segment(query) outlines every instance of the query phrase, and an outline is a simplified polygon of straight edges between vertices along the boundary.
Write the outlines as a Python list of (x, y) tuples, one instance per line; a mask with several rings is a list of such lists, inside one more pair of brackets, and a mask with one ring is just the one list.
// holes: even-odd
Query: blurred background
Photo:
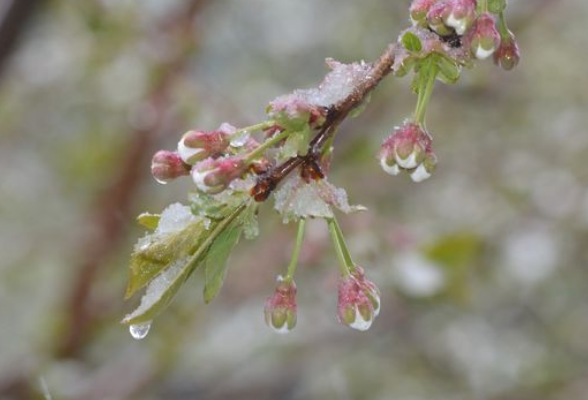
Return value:
[(295, 227), (283, 225), (269, 202), (260, 213), (261, 235), (253, 242), (242, 241), (230, 261), (229, 277), (221, 294), (210, 306), (203, 305), (201, 281), (195, 276), (143, 341), (134, 341), (119, 321), (139, 300), (122, 301), (130, 249), (143, 232), (133, 218), (142, 211), (158, 212), (171, 202), (186, 201), (189, 179), (160, 186), (149, 176), (150, 157), (158, 148), (174, 148), (180, 134), (190, 128), (213, 129), (226, 120), (239, 127), (262, 121), (266, 104), (277, 95), (318, 84), (325, 73), (325, 56), (346, 62), (375, 59), (407, 24), (409, 0), (85, 0), (1, 0), (0, 15), (0, 399), (178, 399), (579, 400), (588, 398), (588, 116), (588, 3), (582, 0), (511, 1), (508, 15), (524, 57), (516, 70), (507, 74), (488, 61), (467, 72), (455, 87), (437, 85), (427, 121), (440, 163), (432, 179), (416, 186), (406, 176), (390, 177), (381, 171), (375, 155), (383, 138), (412, 112), (416, 101), (409, 89), (409, 79), (388, 79), (379, 87), (365, 113), (342, 126), (330, 181), (347, 189), (352, 203), (366, 205), (369, 212), (340, 217), (355, 259), (382, 290), (382, 312), (369, 332), (358, 334), (336, 321), (336, 259), (323, 221), (311, 221), (298, 275), (299, 323), (288, 336), (275, 335), (263, 324), (263, 304), (288, 262)]

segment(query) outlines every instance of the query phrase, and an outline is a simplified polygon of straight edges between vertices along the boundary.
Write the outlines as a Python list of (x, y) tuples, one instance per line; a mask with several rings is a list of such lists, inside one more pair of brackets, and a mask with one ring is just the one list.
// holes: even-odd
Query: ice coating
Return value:
[(348, 64), (341, 63), (331, 59), (326, 60), (327, 65), (331, 70), (325, 77), (323, 81), (317, 88), (303, 89), (296, 90), (292, 94), (284, 96), (292, 96), (298, 100), (315, 106), (328, 107), (341, 101), (350, 95), (358, 84), (364, 81), (369, 74), (371, 68), (370, 64), (363, 62)]
[(187, 259), (181, 259), (173, 263), (173, 264), (158, 275), (149, 284), (141, 300), (139, 307), (129, 314), (123, 319), (123, 323), (127, 322), (143, 314), (155, 305), (161, 299), (168, 289), (178, 278), (184, 269)]
[(275, 209), (282, 215), (284, 223), (304, 217), (333, 218), (333, 213), (331, 207), (335, 207), (345, 213), (348, 213), (365, 210), (363, 206), (351, 206), (348, 201), (347, 193), (344, 189), (336, 187), (324, 179), (307, 183), (298, 176), (296, 176), (287, 180), (279, 190), (275, 194)]
[(164, 237), (182, 230), (186, 228), (191, 224), (200, 221), (198, 220), (202, 219), (192, 214), (190, 207), (183, 205), (180, 203), (173, 203), (166, 208), (162, 213), (156, 230), (152, 233), (145, 236), (139, 240), (135, 246), (135, 251), (140, 251), (145, 249), (152, 243), (163, 238)]

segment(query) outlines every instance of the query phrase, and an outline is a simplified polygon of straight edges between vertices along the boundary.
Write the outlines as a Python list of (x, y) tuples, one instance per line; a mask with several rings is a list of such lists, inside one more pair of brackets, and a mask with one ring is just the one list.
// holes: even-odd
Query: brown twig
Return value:
[(330, 107), (328, 111), (326, 120), (317, 134), (310, 143), (308, 151), (306, 156), (296, 156), (273, 168), (259, 177), (251, 193), (255, 200), (259, 202), (264, 202), (284, 178), (299, 167), (303, 167), (303, 175), (320, 179), (324, 177), (319, 165), (319, 158), (324, 146), (335, 134), (339, 125), (348, 117), (349, 113), (361, 105), (366, 98), (390, 72), (395, 58), (395, 45), (391, 44), (378, 59), (371, 66), (370, 70), (365, 79), (358, 84), (347, 97)]

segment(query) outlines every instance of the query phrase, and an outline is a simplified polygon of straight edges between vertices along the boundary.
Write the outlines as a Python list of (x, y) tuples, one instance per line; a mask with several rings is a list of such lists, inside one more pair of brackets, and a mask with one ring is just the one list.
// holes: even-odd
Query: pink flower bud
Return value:
[(296, 131), (304, 128), (304, 125), (308, 125), (313, 129), (319, 127), (324, 123), (326, 115), (326, 108), (310, 103), (305, 97), (295, 93), (280, 96), (271, 102), (268, 108), (268, 115), (273, 119), (277, 121), (278, 126)]
[(439, 0), (413, 0), (410, 7), (409, 11), (410, 13), (410, 17), (414, 25), (420, 24), (425, 22), (427, 14), (430, 9), (435, 3), (439, 2)]
[(230, 141), (230, 134), (222, 130), (210, 131), (212, 132), (196, 131), (192, 130), (185, 133), (178, 143), (178, 151), (183, 161), (191, 165), (208, 157), (218, 157), (224, 152), (229, 145)]
[(454, 29), (456, 34), (463, 35), (470, 27), (474, 22), (476, 15), (476, 0), (452, 0), (447, 2), (448, 5), (443, 16), (443, 19), (446, 25)]
[(222, 158), (218, 159), (208, 158), (199, 162), (193, 166), (191, 173), (193, 179), (198, 189), (205, 193), (214, 194), (220, 193), (227, 188), (232, 181), (242, 176), (247, 171), (247, 166), (242, 158), (236, 156), (232, 157)]
[(297, 312), (296, 295), (297, 289), (294, 281), (286, 281), (280, 276), (278, 276), (276, 288), (273, 295), (267, 298), (264, 310), (265, 320), (268, 326), (278, 333), (283, 334), (287, 333), (295, 327), (297, 320)]
[(505, 70), (509, 71), (516, 67), (520, 60), (520, 53), (515, 37), (513, 33), (509, 31), (509, 37), (507, 40), (503, 39), (500, 45), (493, 55), (495, 64), (501, 66)]
[[(376, 315), (373, 301), (366, 294), (360, 282), (354, 275), (340, 279), (338, 289), (338, 318), (341, 323), (357, 330), (364, 331), (370, 328)], [(378, 296), (378, 305), (379, 303), (379, 294)]]
[(189, 174), (189, 165), (185, 164), (177, 152), (162, 150), (156, 153), (152, 158), (151, 171), (154, 178), (161, 184), (165, 184), (172, 180)]
[(492, 15), (488, 13), (484, 13), (479, 16), (471, 29), (467, 32), (465, 43), (467, 47), (469, 47), (473, 56), (478, 59), (485, 59), (492, 55), (500, 45), (500, 35), (496, 28), (494, 19)]
[(402, 126), (395, 128), (394, 132), (382, 143), (380, 150), (380, 164), (385, 172), (391, 175), (398, 175), (402, 169), (411, 172), (411, 177), (415, 182), (419, 182), (429, 177), (435, 167), (436, 159), (432, 149), (432, 140), (429, 134), (417, 124), (412, 122), (405, 122)]
[(380, 296), (380, 292), (376, 285), (371, 281), (365, 278), (365, 272), (362, 267), (356, 266), (354, 271), (352, 275), (355, 277), (360, 287), (366, 296), (368, 297), (372, 304), (374, 309), (374, 316), (376, 317), (379, 315), (381, 307)]

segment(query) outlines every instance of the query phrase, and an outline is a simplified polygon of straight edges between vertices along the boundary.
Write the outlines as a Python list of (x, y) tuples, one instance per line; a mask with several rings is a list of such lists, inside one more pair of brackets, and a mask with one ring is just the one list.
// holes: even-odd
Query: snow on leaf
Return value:
[(297, 175), (288, 179), (283, 185), (275, 194), (275, 209), (282, 215), (284, 223), (301, 218), (311, 217), (320, 218), (333, 218), (332, 206), (345, 213), (358, 212), (366, 209), (362, 206), (353, 206), (349, 205), (347, 194), (344, 189), (336, 187), (324, 179), (307, 183)]
[[(200, 236), (198, 242), (186, 256), (176, 258), (168, 264), (166, 269), (160, 271), (149, 284), (138, 308), (126, 316), (121, 322), (125, 324), (139, 324), (149, 322), (168, 305), (175, 296), (182, 285), (196, 268), (206, 263), (207, 258), (212, 255), (215, 260), (220, 260), (219, 251), (209, 252), (214, 249), (213, 243), (224, 236), (227, 229), (231, 228), (238, 218), (246, 208), (248, 204), (244, 203), (238, 207), (227, 217), (220, 221), (211, 230), (200, 229)], [(193, 224), (181, 232), (186, 232), (193, 226), (199, 224)], [(228, 239), (224, 238), (221, 243), (226, 243)]]

